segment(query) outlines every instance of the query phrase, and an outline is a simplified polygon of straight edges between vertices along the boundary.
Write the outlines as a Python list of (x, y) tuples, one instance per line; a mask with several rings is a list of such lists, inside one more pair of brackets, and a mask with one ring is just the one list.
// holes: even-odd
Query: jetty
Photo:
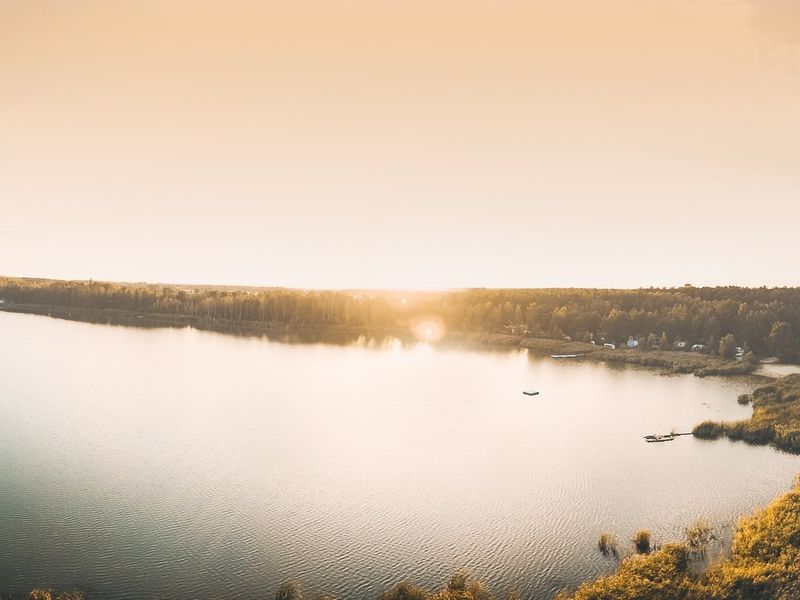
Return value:
[(674, 440), (674, 436), (671, 434), (654, 434), (645, 436), (643, 437), (649, 443), (654, 443), (672, 441)]
[(552, 354), (551, 353), (550, 358), (557, 359), (565, 359), (578, 358), (584, 356), (584, 354), (582, 353), (577, 353), (575, 354)]
[(694, 435), (690, 432), (686, 432), (678, 433), (673, 432), (666, 434), (653, 434), (644, 436), (645, 441), (648, 443), (658, 443), (662, 442), (673, 441), (676, 437), (688, 435)]

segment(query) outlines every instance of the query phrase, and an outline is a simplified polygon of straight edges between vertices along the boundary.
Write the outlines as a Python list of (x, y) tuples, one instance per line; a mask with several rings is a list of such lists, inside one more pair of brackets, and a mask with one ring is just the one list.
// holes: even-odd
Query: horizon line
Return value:
[(656, 285), (632, 287), (616, 286), (607, 287), (591, 286), (537, 286), (533, 287), (517, 286), (493, 286), (411, 287), (326, 287), (252, 284), (200, 283), (178, 282), (113, 280), (89, 278), (66, 278), (10, 275), (0, 274), (0, 279), (15, 279), (19, 280), (92, 284), (97, 283), (121, 285), (158, 286), (196, 288), (214, 288), (276, 290), (305, 291), (354, 292), (407, 292), (420, 293), (453, 292), (476, 290), (495, 290), (499, 291), (510, 290), (522, 291), (569, 290), (628, 291), (696, 289), (722, 289), (729, 288), (750, 290), (763, 289), (799, 289), (800, 285), (739, 285), (735, 284), (713, 285), (695, 285), (690, 283), (662, 286)]

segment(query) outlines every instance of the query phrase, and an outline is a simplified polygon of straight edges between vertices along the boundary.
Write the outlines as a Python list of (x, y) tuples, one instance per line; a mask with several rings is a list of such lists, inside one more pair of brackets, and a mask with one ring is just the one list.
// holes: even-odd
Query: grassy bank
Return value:
[(573, 594), (561, 594), (560, 600), (786, 600), (800, 598), (800, 485), (788, 493), (774, 500), (766, 509), (757, 511), (753, 515), (739, 520), (733, 539), (731, 556), (712, 565), (705, 571), (698, 573), (691, 567), (693, 552), (689, 545), (684, 543), (669, 544), (650, 554), (632, 556), (623, 560), (617, 572), (612, 575), (582, 584)]
[(705, 421), (694, 428), (693, 434), (697, 437), (707, 439), (713, 439), (725, 436), (731, 439), (744, 441), (754, 444), (769, 444), (786, 451), (800, 453), (800, 374), (792, 374), (756, 389), (751, 396), (753, 404), (753, 413), (750, 419), (728, 423), (724, 422)]
[(716, 375), (735, 375), (748, 374), (754, 372), (758, 366), (754, 362), (729, 360), (709, 355), (691, 352), (669, 351), (642, 351), (610, 350), (600, 347), (595, 354), (590, 355), (592, 359), (651, 367), (661, 368), (674, 373), (692, 373), (697, 376), (702, 377)]

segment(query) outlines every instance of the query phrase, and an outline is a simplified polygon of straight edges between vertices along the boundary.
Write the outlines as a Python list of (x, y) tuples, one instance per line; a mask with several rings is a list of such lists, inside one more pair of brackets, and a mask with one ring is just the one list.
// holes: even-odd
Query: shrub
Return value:
[(724, 426), (720, 423), (712, 421), (705, 421), (694, 427), (692, 432), (694, 436), (703, 439), (716, 439), (724, 434)]
[(684, 545), (670, 544), (655, 553), (644, 555), (635, 555), (625, 559), (616, 573), (581, 585), (572, 596), (562, 594), (558, 596), (559, 600), (624, 600), (685, 600), (692, 585), (688, 567), (688, 552)]
[(636, 532), (633, 540), (637, 553), (642, 554), (649, 553), (651, 549), (651, 531), (644, 529)]
[(483, 582), (473, 579), (466, 571), (460, 571), (452, 576), (446, 587), (432, 596), (430, 600), (493, 600), (493, 597)]
[(426, 600), (429, 596), (428, 592), (420, 588), (415, 586), (410, 581), (404, 581), (397, 584), (387, 591), (381, 594), (380, 600)]
[(275, 600), (302, 600), (302, 593), (300, 585), (296, 582), (292, 581), (287, 581), (280, 585), (275, 595)]
[(604, 556), (612, 555), (617, 556), (618, 554), (617, 542), (613, 535), (609, 533), (601, 533), (598, 542), (598, 548)]
[(701, 518), (696, 521), (685, 529), (686, 542), (689, 548), (695, 552), (704, 553), (707, 546), (714, 537), (712, 528), (706, 520)]

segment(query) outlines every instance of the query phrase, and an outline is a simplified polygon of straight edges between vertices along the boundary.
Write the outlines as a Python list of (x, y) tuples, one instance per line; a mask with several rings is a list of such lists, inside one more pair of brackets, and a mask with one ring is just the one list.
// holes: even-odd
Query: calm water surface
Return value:
[[(284, 579), (299, 578), (308, 592), (327, 591), (341, 598), (369, 598), (406, 576), (423, 585), (439, 585), (456, 569), (466, 566), (500, 592), (514, 588), (528, 598), (550, 598), (558, 589), (613, 569), (614, 563), (596, 552), (597, 534), (607, 530), (627, 541), (639, 527), (651, 528), (657, 541), (679, 538), (685, 525), (703, 515), (727, 536), (737, 516), (767, 502), (789, 485), (800, 464), (797, 457), (726, 441), (702, 442), (687, 436), (666, 444), (644, 444), (642, 434), (689, 429), (701, 419), (744, 419), (751, 410), (736, 403), (737, 394), (751, 390), (753, 381), (658, 375), (651, 371), (529, 357), (526, 353), (435, 349), (422, 345), (288, 345), (189, 330), (148, 330), (86, 324), (0, 312), (0, 592), (23, 593), (38, 585), (83, 587), (103, 598), (264, 598)], [(534, 387), (541, 395), (529, 399), (520, 390)]]

